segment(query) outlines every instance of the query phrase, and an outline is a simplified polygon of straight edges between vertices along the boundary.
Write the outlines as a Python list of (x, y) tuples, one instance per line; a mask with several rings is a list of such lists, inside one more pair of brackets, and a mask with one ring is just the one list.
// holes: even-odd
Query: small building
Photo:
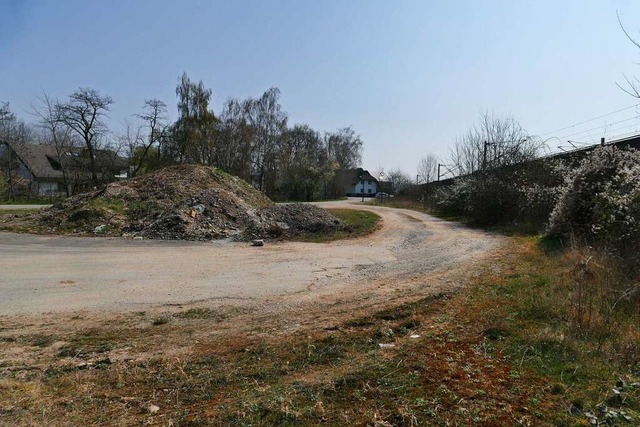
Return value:
[(374, 197), (378, 191), (378, 180), (369, 173), (368, 171), (361, 168), (355, 169), (345, 169), (337, 171), (334, 180), (334, 186), (340, 196)]
[[(12, 175), (16, 177), (19, 184), (18, 193), (39, 197), (55, 197), (75, 194), (92, 188), (89, 156), (87, 148), (81, 147), (67, 147), (58, 150), (54, 145), (44, 144), (15, 143), (0, 142), (0, 155), (9, 159), (4, 163), (11, 164)], [(102, 183), (110, 182), (128, 177), (129, 162), (111, 150), (94, 150), (94, 160), (97, 170), (98, 180)]]

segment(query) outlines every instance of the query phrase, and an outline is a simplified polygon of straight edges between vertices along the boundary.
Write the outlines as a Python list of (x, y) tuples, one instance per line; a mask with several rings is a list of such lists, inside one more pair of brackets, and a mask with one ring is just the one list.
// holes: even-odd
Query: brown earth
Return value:
[[(292, 335), (313, 335), (336, 327), (349, 319), (432, 296), (455, 292), (499, 256), (502, 239), (412, 211), (369, 206), (351, 202), (339, 202), (326, 205), (373, 210), (383, 218), (384, 227), (370, 237), (320, 244), (294, 242), (269, 244), (260, 249), (236, 242), (182, 242), (136, 241), (116, 238), (98, 239), (0, 234), (0, 293), (9, 297), (0, 302), (0, 384), (4, 377), (6, 396), (24, 396), (11, 385), (70, 369), (101, 369), (107, 364), (118, 370), (159, 357), (179, 362), (206, 351), (231, 357), (258, 340), (274, 340)], [(0, 420), (21, 419), (23, 424), (43, 424), (38, 412), (45, 402), (19, 399), (0, 412)], [(127, 424), (150, 418), (145, 408), (140, 414), (115, 412)], [(52, 410), (59, 415), (64, 413), (67, 398)], [(160, 417), (150, 424), (163, 425)], [(50, 425), (65, 425), (60, 419)], [(166, 328), (156, 329), (167, 322)]]
[(341, 222), (326, 211), (313, 205), (275, 205), (265, 196), (243, 180), (214, 168), (196, 165), (181, 165), (170, 167), (126, 181), (113, 183), (98, 191), (80, 194), (30, 216), (4, 216), (1, 222), (4, 230), (29, 231), (37, 233), (137, 237), (176, 240), (207, 240), (228, 238), (241, 239), (294, 237), (310, 233), (335, 231), (345, 226)]

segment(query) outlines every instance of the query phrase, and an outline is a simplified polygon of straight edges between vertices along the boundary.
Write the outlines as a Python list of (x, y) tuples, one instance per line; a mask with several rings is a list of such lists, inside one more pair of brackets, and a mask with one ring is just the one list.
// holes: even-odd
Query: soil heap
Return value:
[(210, 167), (194, 165), (181, 165), (170, 167), (126, 181), (109, 184), (104, 189), (71, 197), (62, 203), (40, 212), (37, 219), (42, 224), (47, 226), (50, 232), (64, 232), (163, 239), (207, 240), (233, 237), (239, 240), (246, 240), (258, 238), (293, 237), (308, 233), (330, 232), (342, 228), (343, 224), (326, 210), (312, 205), (274, 205), (272, 201), (241, 179)]

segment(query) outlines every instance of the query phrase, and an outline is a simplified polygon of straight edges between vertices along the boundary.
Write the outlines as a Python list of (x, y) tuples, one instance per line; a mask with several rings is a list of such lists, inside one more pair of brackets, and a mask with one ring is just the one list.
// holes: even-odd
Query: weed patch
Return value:
[(342, 227), (332, 232), (313, 233), (308, 235), (301, 236), (295, 240), (317, 243), (321, 243), (348, 238), (354, 238), (363, 237), (372, 233), (379, 229), (381, 225), (381, 217), (371, 211), (350, 209), (339, 209), (331, 208), (327, 209), (333, 216), (337, 218), (343, 223)]

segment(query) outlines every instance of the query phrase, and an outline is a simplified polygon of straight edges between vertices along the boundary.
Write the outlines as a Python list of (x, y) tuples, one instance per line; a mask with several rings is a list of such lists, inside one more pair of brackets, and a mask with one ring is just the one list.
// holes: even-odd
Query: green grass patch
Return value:
[(342, 239), (364, 237), (376, 231), (381, 225), (381, 217), (373, 212), (365, 210), (347, 209), (341, 209), (329, 208), (327, 210), (344, 224), (342, 228), (334, 232), (328, 233), (316, 233), (300, 237), (295, 240), (316, 243), (324, 243)]

